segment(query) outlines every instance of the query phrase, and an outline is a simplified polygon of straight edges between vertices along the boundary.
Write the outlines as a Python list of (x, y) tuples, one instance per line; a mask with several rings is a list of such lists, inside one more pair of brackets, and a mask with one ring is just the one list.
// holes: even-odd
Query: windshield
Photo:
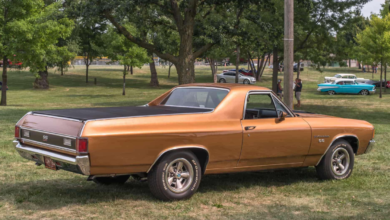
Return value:
[(226, 89), (208, 88), (178, 88), (173, 90), (169, 96), (160, 104), (162, 105), (169, 106), (186, 107), (207, 108), (212, 109), (216, 108), (223, 99), (230, 91)]

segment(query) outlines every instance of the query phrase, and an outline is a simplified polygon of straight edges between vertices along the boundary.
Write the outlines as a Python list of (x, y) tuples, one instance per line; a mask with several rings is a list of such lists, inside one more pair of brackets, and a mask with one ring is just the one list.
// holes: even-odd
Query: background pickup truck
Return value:
[(123, 183), (130, 177), (147, 179), (153, 195), (162, 200), (175, 200), (189, 198), (195, 193), (204, 174), (212, 174), (253, 171), (286, 168), (315, 166), (320, 179), (344, 179), (351, 175), (354, 163), (354, 156), (369, 152), (374, 144), (374, 127), (366, 121), (347, 119), (302, 112), (294, 112), (287, 108), (270, 89), (250, 85), (230, 84), (192, 84), (175, 87), (144, 106), (35, 111), (27, 113), (15, 126), (15, 147), (22, 157), (53, 170), (59, 169), (87, 175), (88, 179), (100, 184)]

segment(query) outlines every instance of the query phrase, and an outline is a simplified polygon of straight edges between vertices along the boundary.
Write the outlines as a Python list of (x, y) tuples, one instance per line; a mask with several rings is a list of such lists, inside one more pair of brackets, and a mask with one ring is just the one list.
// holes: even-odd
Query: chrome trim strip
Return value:
[(214, 108), (208, 108), (196, 107), (184, 106), (180, 106), (176, 105), (178, 106), (174, 105), (157, 105), (160, 106), (167, 106), (171, 107), (186, 108), (201, 109), (214, 110)]
[(187, 146), (185, 147), (176, 147), (168, 149), (161, 153), (159, 155), (149, 168), (146, 173), (149, 173), (150, 171), (158, 160), (166, 153), (170, 151), (183, 149), (194, 148), (201, 149), (206, 151), (208, 155), (208, 159), (204, 168), (205, 171), (207, 166), (207, 165), (209, 161), (210, 156), (209, 152), (206, 148), (197, 146)]
[(39, 149), (23, 145), (18, 141), (14, 139), (13, 143), (15, 146), (15, 148), (20, 155), (21, 156), (26, 159), (37, 162), (36, 160), (35, 160), (31, 157), (32, 155), (41, 157), (40, 158), (41, 163), (42, 162), (44, 161), (43, 157), (48, 157), (55, 160), (74, 165), (77, 165), (80, 169), (83, 175), (90, 175), (90, 165), (89, 156), (81, 156), (71, 157), (41, 149)]
[[(242, 120), (245, 120), (245, 116), (247, 103), (248, 97), (251, 94), (269, 94), (271, 95), (271, 99), (273, 99), (273, 97), (276, 97), (271, 90), (250, 90), (252, 91), (248, 91), (245, 98), (244, 108), (243, 111)], [(283, 102), (278, 99), (279, 101), (285, 108), (290, 114), (290, 116), (295, 117), (297, 116), (283, 103)], [(276, 107), (275, 108), (276, 110)]]
[(29, 143), (32, 144), (40, 145), (46, 147), (52, 148), (55, 149), (69, 152), (74, 153), (76, 153), (76, 150), (75, 149), (71, 149), (55, 145), (53, 145), (45, 143), (32, 140), (22, 138), (22, 143), (29, 144)]
[[(23, 145), (16, 140), (13, 141), (13, 142), (17, 151), (20, 153), (20, 151), (32, 154), (37, 154), (42, 156), (46, 156), (59, 161), (72, 164), (75, 165), (77, 165), (76, 158), (55, 153), (45, 150), (34, 148)], [(25, 158), (22, 154), (21, 156)], [(30, 159), (28, 158), (27, 158), (25, 159)]]
[[(16, 124), (16, 125), (20, 123), (19, 122), (27, 115), (31, 115), (33, 113), (31, 111), (27, 113), (21, 118), (20, 118)], [(20, 126), (19, 125), (19, 127), (20, 127)]]
[(166, 114), (148, 115), (129, 116), (120, 117), (106, 118), (92, 119), (84, 121), (85, 125), (87, 122), (94, 121), (106, 120), (123, 119), (133, 118), (146, 117), (152, 117), (165, 116), (180, 115), (197, 114), (206, 114), (213, 113), (215, 109), (213, 109), (213, 111), (204, 112), (200, 112), (182, 113), (178, 113)]
[(32, 115), (42, 116), (47, 117), (61, 119), (72, 121), (83, 122), (82, 120), (75, 119), (63, 117), (54, 116), (48, 115), (37, 113), (32, 113)]
[(316, 166), (318, 166), (318, 165), (321, 161), (322, 159), (328, 151), (331, 146), (332, 146), (334, 142), (344, 137), (353, 137), (357, 139), (358, 148), (359, 150), (359, 140), (357, 136), (355, 135), (340, 135), (342, 136), (338, 136), (335, 138), (333, 140), (328, 147), (317, 163)]
[(365, 152), (363, 153), (367, 154), (365, 153), (370, 153), (374, 147), (376, 142), (374, 141), (376, 140), (372, 139), (370, 140)]
[(52, 135), (61, 137), (68, 138), (76, 140), (77, 138), (77, 137), (65, 135), (64, 134), (60, 134), (46, 131), (40, 130), (29, 128), (24, 127), (20, 126), (20, 129), (31, 131), (43, 133)]

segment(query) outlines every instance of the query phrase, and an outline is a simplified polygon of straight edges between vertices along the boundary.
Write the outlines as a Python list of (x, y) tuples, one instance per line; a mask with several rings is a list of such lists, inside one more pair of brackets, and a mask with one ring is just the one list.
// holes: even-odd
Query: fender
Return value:
[(208, 156), (208, 157), (205, 163), (204, 172), (206, 169), (207, 165), (209, 161), (209, 156), (210, 158), (209, 152), (207, 148), (203, 146), (190, 145), (188, 146), (177, 146), (166, 149), (160, 152), (159, 154), (150, 167), (147, 171), (146, 173), (149, 173), (150, 171), (160, 158), (165, 154), (171, 151), (186, 149), (200, 149), (206, 152)]
[(320, 163), (322, 159), (328, 151), (331, 146), (332, 146), (335, 141), (342, 139), (346, 137), (351, 137), (356, 139), (357, 141), (357, 150), (359, 147), (359, 140), (357, 136), (353, 134), (342, 134), (344, 135), (335, 136), (330, 144), (327, 148), (326, 150), (317, 163), (316, 165), (317, 167), (319, 163)]

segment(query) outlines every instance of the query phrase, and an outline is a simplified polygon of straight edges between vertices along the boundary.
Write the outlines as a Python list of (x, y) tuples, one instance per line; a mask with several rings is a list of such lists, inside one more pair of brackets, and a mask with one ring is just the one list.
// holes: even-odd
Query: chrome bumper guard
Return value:
[(71, 157), (45, 150), (31, 147), (30, 146), (22, 145), (19, 141), (15, 140), (14, 139), (13, 143), (16, 149), (20, 155), (24, 158), (35, 162), (39, 164), (44, 164), (44, 158), (42, 157), (47, 157), (52, 159), (52, 160), (61, 162), (63, 163), (77, 166), (83, 175), (90, 175), (90, 163), (89, 156), (81, 156)]
[(375, 143), (376, 143), (374, 139), (370, 140), (370, 141), (366, 149), (365, 153), (367, 153), (371, 152), (375, 145)]

